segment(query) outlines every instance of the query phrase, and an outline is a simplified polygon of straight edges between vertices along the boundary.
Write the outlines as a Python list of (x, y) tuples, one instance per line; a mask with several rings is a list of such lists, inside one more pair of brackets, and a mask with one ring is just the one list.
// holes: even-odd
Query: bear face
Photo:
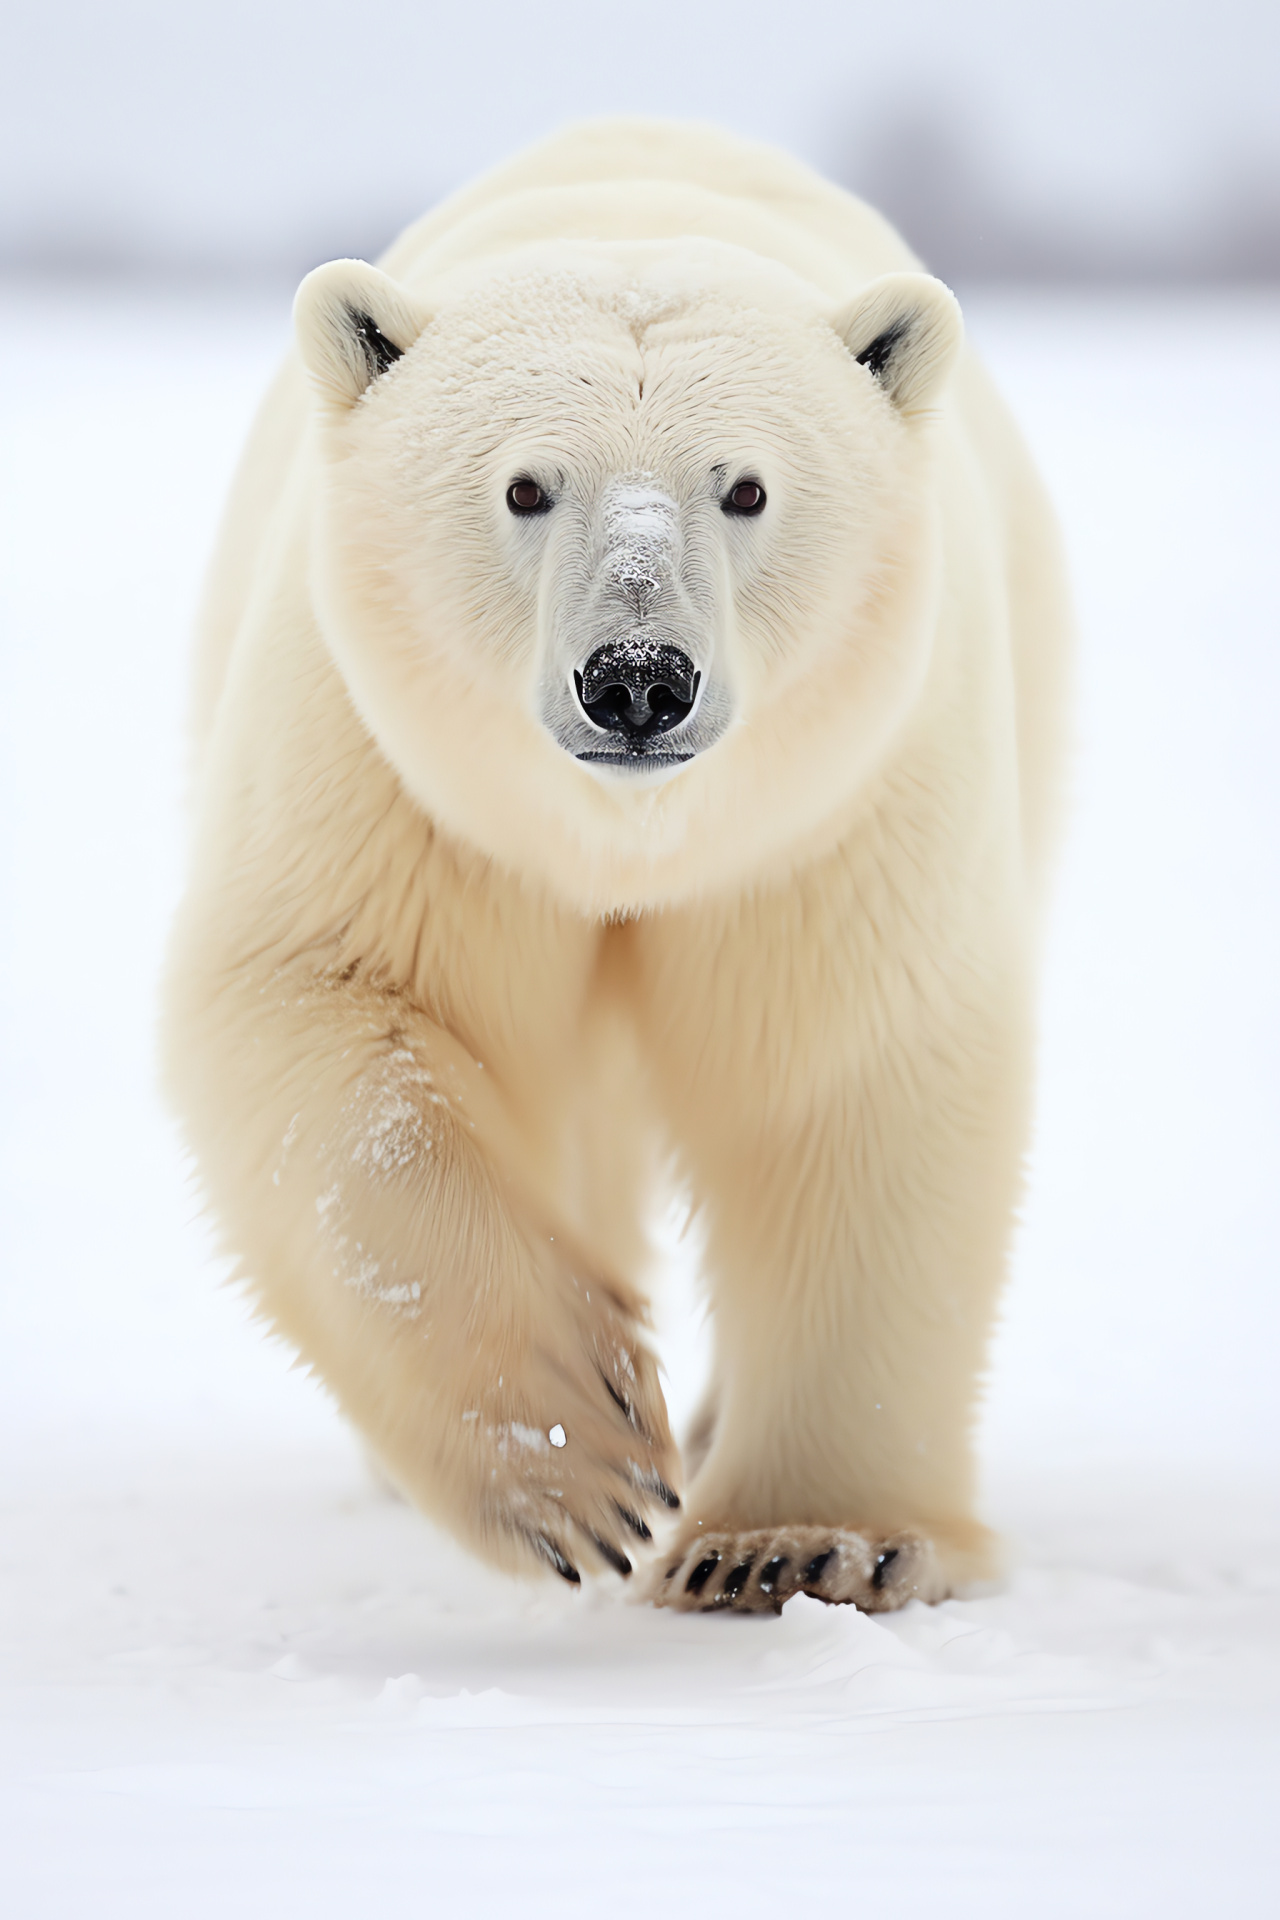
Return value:
[(947, 290), (922, 275), (890, 275), (838, 313), (785, 269), (706, 242), (553, 248), (441, 285), (430, 305), (362, 263), (336, 263), (308, 277), (298, 297), (298, 333), (316, 400), (321, 461), (311, 576), (320, 623), (358, 709), (408, 788), (437, 819), (516, 871), (536, 871), (589, 912), (627, 910), (734, 883), (842, 814), (883, 754), (924, 677), (932, 637), (929, 407), (960, 345), (959, 315)]

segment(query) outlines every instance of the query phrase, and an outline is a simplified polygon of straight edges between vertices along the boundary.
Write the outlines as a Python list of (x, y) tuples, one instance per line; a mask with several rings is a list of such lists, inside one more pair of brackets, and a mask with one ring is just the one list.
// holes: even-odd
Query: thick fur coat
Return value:
[[(165, 1019), (167, 1073), (214, 1215), (263, 1312), (320, 1373), (406, 1494), (500, 1564), (628, 1568), (657, 1515), (674, 1517), (651, 1591), (669, 1605), (775, 1608), (794, 1590), (884, 1607), (988, 1573), (991, 1543), (975, 1516), (971, 1423), (1010, 1232), (1028, 1118), (1037, 918), (1054, 815), (1068, 615), (1055, 528), (1020, 440), (963, 337), (956, 304), (875, 213), (785, 158), (712, 132), (621, 121), (571, 131), (503, 168), (410, 228), (378, 268), (338, 261), (308, 277), (297, 298), (298, 347), (265, 402), (235, 486), (205, 599), (198, 670), (196, 820), (188, 889), (171, 944)], [(708, 1398), (681, 1457), (671, 1439), (639, 1294), (656, 1180), (673, 1162), (704, 1220), (716, 1351)]]

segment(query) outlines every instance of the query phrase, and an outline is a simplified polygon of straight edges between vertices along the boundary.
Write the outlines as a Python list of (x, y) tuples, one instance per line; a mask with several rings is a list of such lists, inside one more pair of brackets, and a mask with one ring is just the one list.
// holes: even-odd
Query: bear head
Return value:
[(926, 673), (936, 625), (937, 538), (931, 417), (962, 338), (957, 305), (940, 282), (913, 272), (876, 279), (837, 309), (787, 269), (723, 243), (693, 241), (543, 245), (443, 278), (423, 294), (358, 261), (331, 262), (304, 280), (296, 305), (297, 337), (312, 389), (316, 458), (311, 583), (318, 620), (358, 712), (416, 800), (447, 829), (589, 912), (620, 913), (741, 884), (791, 856), (847, 815), (911, 710)]

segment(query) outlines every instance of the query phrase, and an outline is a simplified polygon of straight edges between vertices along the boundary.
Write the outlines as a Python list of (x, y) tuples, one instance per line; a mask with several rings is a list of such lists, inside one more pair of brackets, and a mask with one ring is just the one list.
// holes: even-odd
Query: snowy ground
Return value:
[[(0, 1307), (0, 1898), (14, 1916), (340, 1915), (422, 1909), (463, 1915), (854, 1910), (1019, 1917), (1272, 1914), (1280, 1903), (1275, 1817), (1280, 1713), (1280, 1291), (1277, 1287), (1278, 867), (1280, 300), (976, 301), (970, 325), (1019, 408), (1061, 505), (1077, 571), (1084, 631), (1078, 797), (1051, 951), (1034, 1175), (985, 1425), (990, 1514), (1011, 1538), (1012, 1576), (1000, 1594), (877, 1622), (798, 1599), (778, 1622), (683, 1618), (623, 1605), (615, 1591), (507, 1588), (375, 1491), (335, 1414), (220, 1289), (151, 1082), (152, 981), (179, 865), (180, 707), (185, 628), (210, 528), (253, 402), (284, 335), (284, 303), (27, 283), (2, 291), (4, 465), (0, 480), (0, 738), (3, 742), (4, 1284)], [(672, 1401), (688, 1407), (700, 1349), (686, 1329), (671, 1347)]]

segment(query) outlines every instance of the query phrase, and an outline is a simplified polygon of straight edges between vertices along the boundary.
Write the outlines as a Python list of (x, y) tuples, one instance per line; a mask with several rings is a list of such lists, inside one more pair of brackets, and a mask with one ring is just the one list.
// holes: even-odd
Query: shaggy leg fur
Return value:
[(631, 1572), (630, 1551), (650, 1537), (645, 1511), (675, 1506), (676, 1458), (638, 1296), (549, 1214), (531, 1179), (534, 1163), (495, 1084), (448, 1034), (413, 1010), (353, 981), (280, 975), (223, 982), (201, 1010), (189, 1005), (181, 1071), (202, 1086), (193, 1121), (208, 1185), (263, 1311), (323, 1376), (398, 1486), (488, 1556), (513, 1568), (532, 1556), (574, 1583), (581, 1563)]
[[(883, 1608), (915, 1590), (930, 1598), (989, 1572), (990, 1539), (973, 1517), (972, 1418), (1017, 1186), (1027, 1080), (1024, 1000), (1016, 950), (961, 957), (937, 938), (938, 965), (910, 967), (889, 945), (894, 904), (844, 855), (777, 894), (720, 914), (668, 915), (638, 928), (663, 1100), (704, 1213), (715, 1332), (714, 1434), (685, 1496), (691, 1522), (667, 1565), (690, 1563), (661, 1593), (665, 1604), (772, 1605), (780, 1589), (758, 1587), (765, 1532), (775, 1532), (788, 1581), (820, 1596)], [(848, 927), (866, 947), (830, 963)], [(873, 1581), (886, 1542), (898, 1549), (893, 1572)], [(802, 1572), (826, 1554), (822, 1575)], [(797, 978), (799, 952), (812, 964)]]

